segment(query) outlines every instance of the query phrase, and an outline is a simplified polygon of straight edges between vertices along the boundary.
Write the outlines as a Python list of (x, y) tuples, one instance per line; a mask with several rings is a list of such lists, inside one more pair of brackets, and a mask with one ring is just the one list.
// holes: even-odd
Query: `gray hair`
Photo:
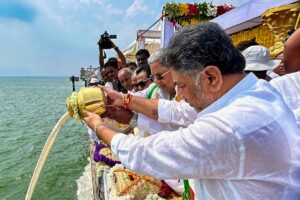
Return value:
[(127, 73), (132, 76), (133, 75), (133, 71), (129, 68), (123, 68), (118, 72), (118, 76), (123, 73)]
[(163, 52), (160, 51), (156, 52), (152, 54), (151, 55), (149, 59), (148, 60), (149, 65), (150, 65), (157, 61), (160, 61), (160, 56), (161, 58), (162, 53)]
[(245, 60), (239, 51), (235, 48), (230, 39), (222, 28), (215, 23), (209, 22), (203, 23), (182, 28), (174, 35), (169, 44), (163, 51), (160, 60), (162, 65), (172, 69), (172, 70), (181, 72), (186, 75), (191, 75), (195, 78), (197, 73), (194, 72), (204, 69), (207, 65), (213, 65), (219, 68), (222, 74), (227, 74), (242, 73), (245, 66)]

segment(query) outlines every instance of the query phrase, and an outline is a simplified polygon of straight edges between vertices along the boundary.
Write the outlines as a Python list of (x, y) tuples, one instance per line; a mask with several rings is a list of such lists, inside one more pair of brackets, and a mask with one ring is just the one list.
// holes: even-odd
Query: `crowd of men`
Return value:
[(96, 134), (98, 138), (111, 147), (114, 154), (124, 166), (138, 173), (146, 174), (164, 180), (178, 193), (183, 193), (183, 187), (179, 180), (188, 179), (194, 199), (285, 199), (289, 200), (300, 199), (300, 36), (300, 29), (296, 30), (287, 40), (281, 51), (271, 57), (269, 50), (253, 41), (244, 41), (235, 47), (226, 33), (215, 23), (209, 22), (182, 28), (175, 34), (167, 47), (151, 55), (144, 49), (137, 52), (137, 67), (132, 63), (126, 67), (120, 67), (115, 59), (108, 60), (101, 71), (106, 87), (100, 86), (106, 93), (109, 100), (107, 115), (121, 123), (126, 123), (138, 127), (142, 134), (138, 137), (131, 137), (114, 131), (104, 125), (100, 116), (84, 111), (84, 121)]

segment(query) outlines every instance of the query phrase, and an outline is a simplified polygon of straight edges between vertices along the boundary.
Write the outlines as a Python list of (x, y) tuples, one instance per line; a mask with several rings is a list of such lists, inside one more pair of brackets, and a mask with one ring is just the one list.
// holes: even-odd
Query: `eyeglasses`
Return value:
[(165, 75), (166, 75), (171, 71), (167, 71), (167, 72), (161, 75), (162, 74), (154, 74), (150, 76), (153, 80), (155, 79), (159, 80), (163, 80)]
[(151, 80), (152, 82), (152, 78), (151, 77), (149, 78), (144, 80), (132, 85), (133, 88), (138, 87), (145, 87), (147, 81)]

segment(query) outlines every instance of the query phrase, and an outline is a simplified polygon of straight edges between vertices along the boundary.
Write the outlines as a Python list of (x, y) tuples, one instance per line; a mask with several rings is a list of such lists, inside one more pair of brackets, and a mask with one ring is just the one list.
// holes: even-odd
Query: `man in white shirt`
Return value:
[[(162, 64), (169, 67), (172, 71), (174, 81), (177, 85), (180, 92), (192, 107), (200, 111), (195, 121), (187, 127), (171, 132), (164, 131), (146, 138), (137, 139), (113, 131), (103, 125), (100, 116), (84, 111), (84, 121), (96, 131), (99, 138), (112, 147), (113, 153), (120, 159), (124, 166), (139, 173), (147, 174), (162, 179), (189, 179), (196, 199), (224, 199), (228, 200), (237, 199), (299, 199), (300, 189), (300, 144), (299, 130), (296, 124), (294, 116), (279, 94), (269, 83), (258, 79), (251, 73), (245, 77), (243, 70), (245, 66), (245, 61), (242, 55), (237, 51), (224, 31), (216, 24), (209, 22), (182, 28), (173, 37), (169, 45), (164, 51), (162, 57)], [(131, 104), (138, 102), (141, 98), (135, 97), (128, 99), (128, 94), (125, 98), (126, 106), (130, 108)], [(116, 97), (114, 101), (114, 105), (124, 105), (120, 98)]]
[[(165, 68), (166, 67), (161, 66), (159, 59), (160, 53), (158, 52), (151, 55), (148, 62), (149, 62), (151, 73), (151, 77), (154, 83), (152, 83), (149, 87), (144, 90), (134, 93), (134, 96), (136, 96), (147, 99), (163, 99), (170, 100), (175, 99), (176, 96), (175, 85), (172, 78), (172, 74), (169, 69)], [(180, 127), (178, 125), (167, 123), (159, 123), (156, 119), (152, 119), (142, 114), (138, 114), (137, 121), (137, 127), (142, 130), (151, 135), (163, 130), (167, 131), (176, 130)]]
[(300, 29), (298, 29), (288, 39), (285, 44), (283, 60), (285, 69), (288, 74), (284, 76), (275, 79), (270, 82), (280, 93), (288, 105), (293, 111), (297, 120), (298, 125), (300, 129)]
[(132, 78), (133, 72), (131, 69), (126, 67), (127, 68), (124, 68), (120, 70), (119, 70), (118, 74), (118, 78), (120, 82), (124, 89), (125, 88), (129, 94), (130, 93), (131, 93), (133, 89), (131, 78)]

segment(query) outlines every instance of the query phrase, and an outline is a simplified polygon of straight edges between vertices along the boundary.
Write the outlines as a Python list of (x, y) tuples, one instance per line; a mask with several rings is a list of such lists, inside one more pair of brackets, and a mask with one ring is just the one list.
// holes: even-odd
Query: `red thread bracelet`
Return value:
[(131, 94), (127, 94), (125, 98), (124, 99), (124, 105), (125, 109), (129, 109), (129, 105), (133, 95)]

